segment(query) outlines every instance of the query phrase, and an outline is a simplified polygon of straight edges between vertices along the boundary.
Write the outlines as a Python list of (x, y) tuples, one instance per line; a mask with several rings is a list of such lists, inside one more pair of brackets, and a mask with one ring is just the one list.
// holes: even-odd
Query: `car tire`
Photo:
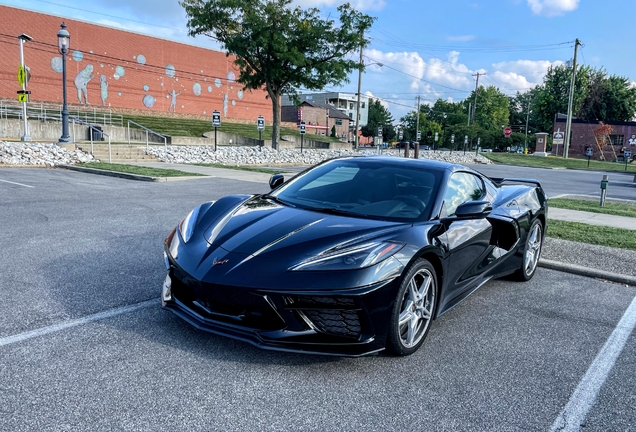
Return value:
[(521, 266), (514, 274), (515, 278), (520, 281), (529, 281), (535, 275), (542, 248), (543, 232), (543, 226), (540, 220), (536, 219), (530, 227), (526, 241), (524, 246)]
[(393, 355), (402, 356), (409, 355), (417, 351), (423, 343), (430, 328), (435, 313), (438, 288), (435, 270), (431, 263), (424, 259), (418, 259), (410, 267), (402, 279), (391, 314), (386, 346), (387, 352)]

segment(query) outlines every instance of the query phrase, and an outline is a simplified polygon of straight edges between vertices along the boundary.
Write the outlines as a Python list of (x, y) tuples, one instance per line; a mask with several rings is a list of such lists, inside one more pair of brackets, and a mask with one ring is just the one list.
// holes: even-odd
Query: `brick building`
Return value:
[(67, 57), (67, 95), (69, 103), (102, 107), (123, 108), (152, 112), (174, 112), (210, 116), (215, 109), (228, 119), (255, 120), (260, 114), (271, 122), (272, 108), (265, 91), (243, 91), (241, 85), (234, 82), (238, 73), (232, 57), (226, 57), (225, 53), (75, 20), (0, 5), (0, 98), (14, 100), (18, 89), (17, 72), (20, 61), (18, 35), (25, 33), (34, 39), (24, 44), (25, 64), (29, 67), (31, 76), (28, 88), (31, 92), (30, 102), (62, 103), (62, 60), (57, 48), (57, 32), (64, 21), (70, 34), (70, 51)]
[(332, 105), (318, 103), (309, 101), (304, 101), (299, 107), (295, 106), (283, 106), (281, 116), (282, 122), (292, 122), (299, 123), (301, 120), (305, 122), (307, 132), (319, 135), (330, 135), (333, 127), (335, 127), (337, 136), (345, 140), (350, 135), (350, 120), (349, 116), (336, 109)]
[[(632, 149), (632, 155), (636, 154), (636, 122), (604, 122), (604, 124), (611, 126), (612, 130), (607, 141), (601, 147), (604, 160), (613, 161), (615, 157), (622, 158), (624, 149)], [(573, 119), (572, 124), (571, 143), (568, 154), (572, 157), (585, 157), (587, 148), (592, 148), (593, 152), (592, 159), (601, 160), (601, 152), (596, 140), (595, 131), (601, 124), (596, 121), (589, 121), (578, 119)], [(554, 130), (555, 132), (559, 130), (564, 133), (566, 129), (566, 115), (560, 114), (555, 117)], [(563, 146), (557, 146), (552, 145), (552, 154), (556, 154), (556, 150), (561, 156), (563, 153)]]

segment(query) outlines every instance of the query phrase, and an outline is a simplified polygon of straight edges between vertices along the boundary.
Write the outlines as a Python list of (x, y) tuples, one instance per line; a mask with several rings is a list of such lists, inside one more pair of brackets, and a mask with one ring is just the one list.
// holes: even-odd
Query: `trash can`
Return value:
[(98, 126), (93, 126), (93, 127), (89, 129), (89, 130), (92, 135), (92, 140), (95, 141), (102, 141), (104, 140), (102, 127)]

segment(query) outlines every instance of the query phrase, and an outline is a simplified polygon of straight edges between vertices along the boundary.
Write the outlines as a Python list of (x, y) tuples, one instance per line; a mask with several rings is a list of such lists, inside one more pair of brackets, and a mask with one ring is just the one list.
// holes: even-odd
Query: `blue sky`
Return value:
[[(635, 34), (633, 20), (636, 10), (635, 0), (613, 0), (606, 2), (586, 0), (350, 0), (353, 6), (378, 18), (369, 35), (372, 41), (365, 53), (365, 63), (381, 62), (385, 67), (369, 66), (362, 77), (362, 92), (381, 98), (397, 119), (415, 107), (416, 96), (421, 95), (423, 103), (433, 103), (437, 98), (463, 100), (475, 86), (473, 74), (478, 71), (487, 74), (479, 79), (481, 84), (498, 86), (504, 93), (512, 95), (540, 83), (548, 67), (572, 59), (574, 40), (578, 37), (585, 45), (579, 52), (579, 62), (606, 69), (608, 73), (625, 76), (636, 82)], [(193, 38), (186, 36), (186, 16), (176, 0), (0, 0), (0, 3), (129, 30), (195, 45), (218, 48), (215, 43), (203, 37)], [(295, 0), (298, 5), (319, 8), (326, 14), (333, 13), (342, 0)], [(346, 85), (327, 89), (354, 92), (357, 88), (357, 72)]]

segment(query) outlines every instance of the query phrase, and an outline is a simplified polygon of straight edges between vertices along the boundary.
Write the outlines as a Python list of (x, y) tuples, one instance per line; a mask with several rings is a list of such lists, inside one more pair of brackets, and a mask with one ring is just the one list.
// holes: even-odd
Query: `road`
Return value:
[[(575, 391), (592, 371), (599, 394), (583, 393), (591, 408), (583, 418), (584, 430), (635, 430), (636, 422), (635, 374), (636, 337), (625, 322), (636, 294), (636, 288), (541, 269), (530, 283), (517, 283), (506, 280), (492, 281), (435, 322), (424, 346), (414, 355), (400, 359), (381, 355), (356, 359), (300, 355), (259, 350), (248, 344), (201, 332), (159, 308), (158, 293), (163, 278), (162, 239), (196, 204), (230, 193), (265, 193), (268, 185), (220, 178), (161, 183), (146, 183), (54, 169), (0, 169), (0, 215), (3, 264), (0, 291), (0, 431), (117, 430), (241, 430), (373, 431), (400, 430), (465, 431), (550, 430), (570, 401), (581, 402)], [(600, 366), (595, 360), (605, 344), (622, 331), (626, 342), (613, 364), (602, 352)]]

